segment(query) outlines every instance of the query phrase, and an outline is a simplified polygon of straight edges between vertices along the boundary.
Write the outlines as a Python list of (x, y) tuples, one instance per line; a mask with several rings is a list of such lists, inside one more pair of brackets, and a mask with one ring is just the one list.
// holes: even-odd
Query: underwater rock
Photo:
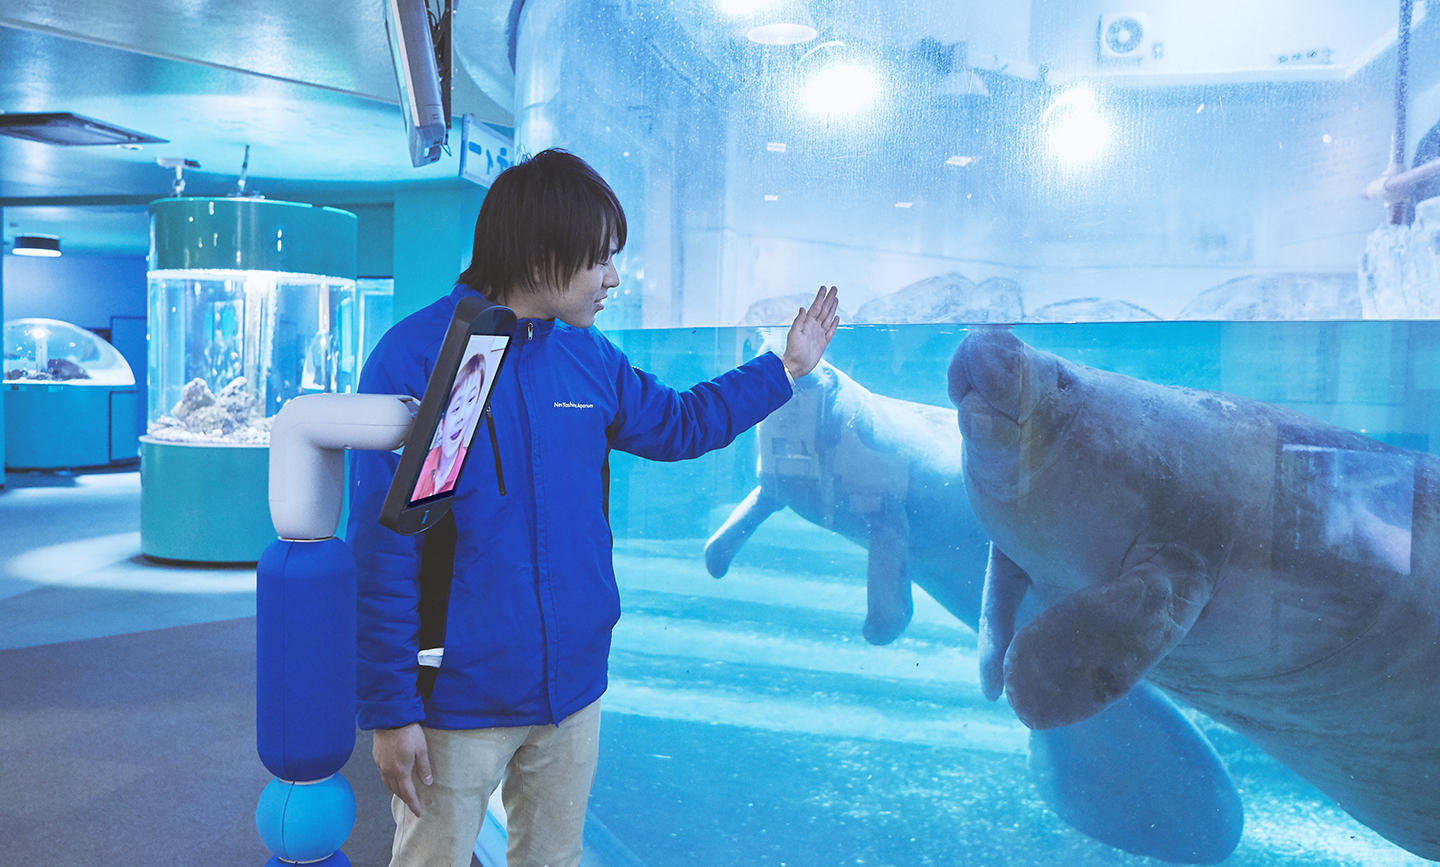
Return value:
[(181, 400), (173, 407), (169, 416), (161, 416), (150, 424), (148, 434), (154, 439), (173, 442), (224, 442), (246, 444), (267, 444), (272, 420), (261, 416), (257, 410), (255, 397), (247, 392), (245, 377), (236, 377), (215, 395), (203, 379), (195, 378), (182, 387)]
[(1123, 300), (1088, 297), (1055, 302), (1041, 307), (1025, 318), (1025, 322), (1100, 322), (1153, 321), (1161, 318), (1147, 309)]
[[(1331, 797), (1344, 810), (1391, 841), (1424, 858), (1440, 860), (1440, 692), (1434, 681), (1440, 666), (1440, 458), (1389, 446), (1276, 406), (1227, 394), (1163, 386), (1074, 364), (1027, 346), (1006, 329), (976, 329), (959, 345), (949, 369), (949, 387), (964, 438), (964, 480), (972, 510), (994, 543), (981, 623), (982, 685), (992, 698), (1003, 690), (1019, 717), (1034, 730), (1068, 726), (1102, 712), (1143, 677), (1240, 733)], [(1021, 600), (1036, 597), (1047, 607), (1022, 626), (1017, 621)]]
[[(841, 534), (868, 549), (866, 639), (878, 645), (893, 641), (907, 626), (912, 612), (911, 581), (917, 584), (960, 621), (973, 629), (979, 624), (989, 540), (970, 509), (963, 483), (961, 439), (954, 411), (874, 394), (823, 360), (810, 375), (797, 380), (794, 397), (758, 425), (759, 483), (704, 546), (710, 574), (721, 578), (746, 540), (769, 515), (787, 506), (807, 520)], [(1106, 713), (1060, 732), (1031, 732), (1031, 775), (1053, 809), (1070, 824), (1093, 838), (1126, 851), (1180, 863), (1214, 863), (1227, 857), (1238, 843), (1244, 823), (1239, 796), (1209, 742), (1170, 701), (1154, 689), (1144, 685)]]
[(253, 414), (256, 402), (255, 397), (247, 391), (247, 381), (245, 377), (237, 377), (229, 383), (214, 397), (215, 405), (237, 422), (248, 421)]
[(45, 370), (30, 371), (24, 368), (13, 368), (4, 372), (4, 379), (8, 381), (23, 380), (38, 382), (64, 382), (92, 378), (83, 366), (67, 359), (56, 358), (48, 361)]
[(215, 398), (208, 385), (202, 378), (196, 378), (183, 385), (181, 393), (181, 400), (171, 410), (170, 416), (183, 423), (195, 410), (215, 404)]
[(48, 359), (47, 370), (53, 379), (59, 381), (67, 381), (90, 378), (89, 374), (83, 366), (68, 359), (60, 358)]
[(857, 310), (852, 322), (856, 324), (992, 323), (1020, 321), (1023, 317), (1020, 287), (1015, 281), (1004, 278), (990, 278), (978, 285), (962, 275), (952, 272), (913, 283), (893, 293), (867, 301)]
[(1354, 274), (1336, 273), (1277, 273), (1239, 277), (1210, 288), (1199, 294), (1181, 310), (1177, 318), (1183, 320), (1256, 321), (1360, 319), (1363, 313), (1358, 282)]

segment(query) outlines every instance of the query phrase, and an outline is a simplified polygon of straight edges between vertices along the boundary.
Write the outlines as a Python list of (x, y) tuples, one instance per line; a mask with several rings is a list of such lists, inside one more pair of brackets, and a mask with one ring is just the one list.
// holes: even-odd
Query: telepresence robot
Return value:
[[(294, 398), (278, 414), (271, 431), (269, 490), (271, 516), (279, 538), (266, 549), (257, 566), (257, 750), (265, 766), (275, 777), (260, 795), (256, 817), (257, 831), (274, 856), (266, 867), (294, 864), (349, 867), (350, 862), (339, 849), (355, 824), (356, 804), (351, 786), (338, 773), (353, 752), (355, 726), (356, 568), (351, 548), (335, 535), (344, 501), (344, 449), (404, 450), (381, 515), (381, 522), (397, 532), (414, 535), (438, 523), (448, 512), (458, 470), (437, 475), (442, 423), (450, 430), (459, 422), (446, 414), (454, 381), (478, 353), (488, 365), (481, 398), (464, 420), (464, 458), (488, 404), (489, 390), (504, 359), (517, 320), (508, 308), (489, 305), (477, 297), (461, 301), (456, 310), (423, 397), (362, 394), (314, 394)], [(422, 653), (421, 664), (438, 665), (442, 647)], [(486, 829), (503, 828), (503, 823), (487, 815)]]

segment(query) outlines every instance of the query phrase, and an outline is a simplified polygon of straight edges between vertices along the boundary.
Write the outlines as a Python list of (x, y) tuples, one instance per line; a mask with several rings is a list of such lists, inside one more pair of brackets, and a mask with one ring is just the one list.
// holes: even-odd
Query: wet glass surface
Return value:
[[(832, 484), (828, 529), (823, 497), (807, 502), (799, 471), (779, 485), (783, 502), (745, 540), (718, 581), (707, 567), (707, 542), (760, 482), (760, 446), (811, 424), (810, 441), (824, 441), (826, 423), (845, 431), (857, 417), (799, 407), (798, 398), (727, 449), (690, 462), (663, 465), (613, 453), (610, 510), (624, 613), (615, 634), (601, 767), (591, 806), (595, 814), (646, 864), (747, 864), (1158, 864), (1098, 842), (1061, 819), (1034, 776), (1028, 734), (1004, 700), (988, 703), (980, 692), (973, 614), (985, 568), (985, 548), (953, 528), (966, 522), (965, 498), (912, 468), (899, 485), (908, 501), (914, 617), (894, 642), (880, 647), (866, 641), (868, 551), (846, 518), (876, 511), (849, 486), (867, 453), (836, 446), (834, 464), (811, 466), (819, 485)], [(1015, 331), (1027, 343), (1071, 361), (1166, 385), (1218, 390), (1285, 406), (1364, 435), (1378, 448), (1432, 449), (1440, 422), (1440, 381), (1425, 362), (1440, 344), (1434, 322), (1208, 323), (1022, 324)], [(1182, 712), (1215, 748), (1244, 805), (1244, 832), (1227, 865), (1426, 864), (1347, 815), (1319, 790), (1231, 728), (1183, 705)], [(854, 385), (884, 399), (888, 417), (940, 418), (895, 434), (963, 486), (951, 454), (959, 439), (945, 373), (965, 326), (842, 327), (825, 358)], [(1384, 511), (1381, 494), (1411, 483), (1379, 472), (1369, 446), (1342, 453), (1294, 440), (1280, 444), (1276, 466), (1304, 481), (1319, 507), (1309, 519), (1355, 562), (1375, 564), (1378, 554), (1355, 541), (1362, 512), (1408, 528), (1409, 515)], [(754, 329), (651, 329), (607, 331), (635, 363), (680, 388), (748, 359), (774, 334)], [(1364, 480), (1358, 502), (1331, 496), (1344, 478)], [(1116, 765), (1114, 775), (1142, 772)]]

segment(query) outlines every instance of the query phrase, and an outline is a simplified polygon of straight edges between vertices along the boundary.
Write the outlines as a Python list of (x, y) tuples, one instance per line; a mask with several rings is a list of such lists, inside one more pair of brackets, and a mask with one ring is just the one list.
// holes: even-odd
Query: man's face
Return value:
[(612, 240), (608, 254), (604, 260), (589, 268), (582, 268), (574, 274), (557, 294), (544, 293), (550, 315), (542, 318), (556, 318), (575, 328), (587, 328), (593, 325), (597, 313), (602, 310), (610, 289), (619, 285), (619, 277), (613, 261), (617, 244)]

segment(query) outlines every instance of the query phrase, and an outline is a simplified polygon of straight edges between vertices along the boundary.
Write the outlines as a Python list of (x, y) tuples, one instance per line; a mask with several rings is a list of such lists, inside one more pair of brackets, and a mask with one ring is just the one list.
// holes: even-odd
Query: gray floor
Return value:
[[(0, 748), (0, 836), (6, 840), (2, 863), (152, 867), (157, 864), (260, 865), (270, 856), (254, 828), (255, 801), (270, 777), (255, 752), (255, 572), (253, 567), (186, 568), (152, 562), (140, 554), (140, 477), (134, 470), (85, 474), (8, 473), (0, 501), (0, 723), (7, 736)], [(368, 733), (359, 732), (354, 756), (342, 772), (356, 793), (359, 817), (345, 850), (355, 867), (384, 867), (389, 855), (389, 800), (371, 761)]]
[[(141, 553), (139, 472), (126, 470), (87, 473), (7, 473), (0, 495), (0, 729), (7, 733), (0, 745), (0, 862), (33, 865), (105, 864), (114, 867), (153, 867), (158, 864), (261, 865), (269, 856), (253, 825), (256, 799), (270, 778), (255, 752), (255, 569), (251, 566), (183, 566), (149, 560)], [(383, 867), (389, 860), (390, 801), (371, 759), (370, 735), (358, 731), (355, 751), (342, 772), (357, 797), (357, 823), (343, 850), (354, 867)], [(586, 826), (586, 867), (622, 867), (636, 864), (632, 854), (592, 816)]]
[(6, 473), (6, 488), (0, 492), (0, 649), (18, 648), (254, 616), (254, 567), (184, 568), (150, 562), (140, 552), (140, 474), (132, 470), (78, 475), (46, 473)]

